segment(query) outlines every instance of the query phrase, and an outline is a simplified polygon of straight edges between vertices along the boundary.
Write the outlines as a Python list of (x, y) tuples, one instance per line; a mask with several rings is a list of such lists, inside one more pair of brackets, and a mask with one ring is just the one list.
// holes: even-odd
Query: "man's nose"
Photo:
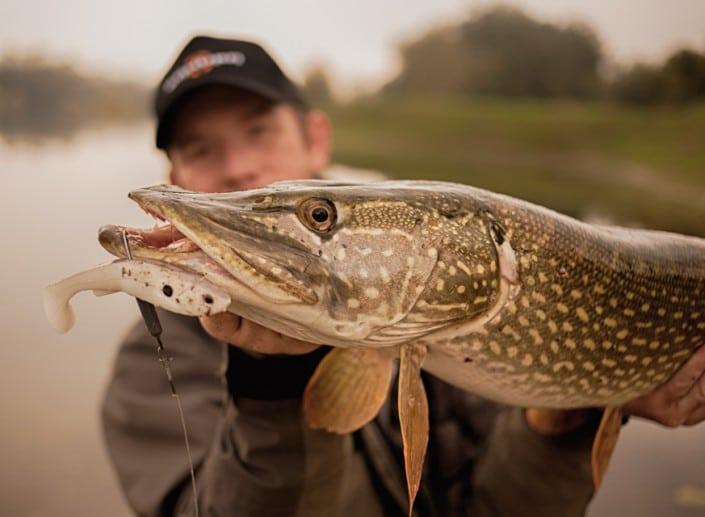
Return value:
[(258, 174), (256, 157), (250, 152), (242, 147), (234, 146), (227, 149), (224, 165), (224, 178), (226, 185), (229, 190), (235, 190), (243, 188), (257, 181)]

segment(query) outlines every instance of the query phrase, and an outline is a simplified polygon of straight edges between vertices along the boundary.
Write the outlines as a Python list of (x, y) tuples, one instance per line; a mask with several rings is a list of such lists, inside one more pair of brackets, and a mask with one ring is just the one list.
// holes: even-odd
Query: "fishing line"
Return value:
[[(146, 327), (155, 340), (157, 347), (157, 353), (159, 361), (162, 365), (168, 380), (170, 386), (172, 397), (175, 399), (183, 434), (185, 446), (189, 464), (191, 481), (193, 493), (194, 513), (195, 517), (199, 516), (198, 496), (194, 465), (190, 445), (185, 417), (181, 401), (176, 389), (170, 363), (173, 359), (168, 354), (161, 340), (162, 328), (154, 305), (138, 298), (135, 298), (137, 302)], [(134, 260), (130, 249), (125, 230), (122, 230), (122, 239), (128, 260)]]

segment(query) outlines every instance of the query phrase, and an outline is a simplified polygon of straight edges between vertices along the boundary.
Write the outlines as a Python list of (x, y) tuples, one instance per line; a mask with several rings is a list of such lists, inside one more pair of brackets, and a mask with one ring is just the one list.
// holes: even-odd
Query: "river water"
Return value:
[[(47, 284), (78, 271), (111, 260), (96, 241), (97, 227), (103, 223), (153, 224), (125, 195), (130, 189), (163, 181), (167, 163), (152, 147), (152, 126), (144, 125), (80, 133), (69, 141), (12, 145), (0, 143), (0, 169), (5, 187), (0, 190), (0, 215), (3, 223), (1, 285), (3, 343), (0, 347), (0, 509), (1, 515), (90, 515), (129, 515), (103, 446), (98, 411), (116, 349), (128, 325), (138, 317), (135, 301), (122, 294), (97, 298), (86, 292), (74, 298), (77, 325), (66, 336), (55, 333), (42, 314), (41, 289)], [(604, 485), (590, 509), (590, 516), (624, 516), (705, 515), (705, 423), (698, 428), (667, 430), (633, 419), (625, 428)]]

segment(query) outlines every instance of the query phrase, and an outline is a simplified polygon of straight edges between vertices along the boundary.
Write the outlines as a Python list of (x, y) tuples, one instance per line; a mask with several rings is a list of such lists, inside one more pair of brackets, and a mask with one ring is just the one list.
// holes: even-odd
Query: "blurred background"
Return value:
[[(70, 274), (110, 259), (96, 243), (96, 228), (105, 222), (143, 225), (147, 220), (125, 197), (130, 188), (164, 181), (167, 161), (154, 149), (150, 92), (184, 43), (195, 33), (254, 38), (267, 46), (295, 79), (303, 83), (312, 101), (329, 112), (335, 128), (335, 161), (345, 166), (383, 171), (393, 177), (459, 181), (523, 198), (587, 220), (676, 231), (705, 237), (705, 3), (692, 0), (592, 0), (532, 0), (501, 4), (484, 1), (436, 0), (255, 2), (189, 1), (0, 1), (0, 173), (5, 182), (0, 192), (0, 213), (4, 229), (0, 295), (4, 343), (0, 349), (0, 509), (1, 515), (128, 515), (103, 447), (97, 412), (118, 342), (137, 315), (135, 302), (124, 295), (96, 299), (86, 294), (76, 298), (77, 325), (69, 335), (59, 336), (48, 326), (41, 309), (41, 287)], [(705, 516), (705, 426), (672, 431), (632, 419), (624, 432), (607, 478), (588, 513), (593, 516)]]

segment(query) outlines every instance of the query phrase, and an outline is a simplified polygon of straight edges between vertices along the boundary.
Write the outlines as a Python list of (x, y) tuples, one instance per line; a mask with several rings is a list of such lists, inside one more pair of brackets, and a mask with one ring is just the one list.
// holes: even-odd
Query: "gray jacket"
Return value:
[[(308, 429), (301, 412), (301, 390), (322, 352), (315, 353), (308, 358), (277, 358), (274, 368), (269, 363), (272, 359), (248, 359), (236, 349), (211, 339), (201, 328), (197, 320), (161, 311), (165, 345), (171, 357), (176, 385), (184, 407), (196, 467), (201, 515), (262, 516), (357, 516), (406, 515), (406, 497), (398, 425), (392, 393), (377, 419), (356, 433), (344, 436)], [(559, 438), (543, 438), (528, 428), (521, 409), (504, 408), (427, 376), (423, 379), (429, 396), (431, 432), (422, 485), (415, 506), (416, 515), (529, 516), (582, 516), (593, 493), (588, 454), (596, 423), (591, 421), (578, 431)], [(107, 447), (128, 502), (137, 515), (191, 515), (192, 491), (182, 433), (175, 406), (153, 342), (141, 322), (135, 325), (118, 351), (113, 375), (104, 400), (102, 415)]]

